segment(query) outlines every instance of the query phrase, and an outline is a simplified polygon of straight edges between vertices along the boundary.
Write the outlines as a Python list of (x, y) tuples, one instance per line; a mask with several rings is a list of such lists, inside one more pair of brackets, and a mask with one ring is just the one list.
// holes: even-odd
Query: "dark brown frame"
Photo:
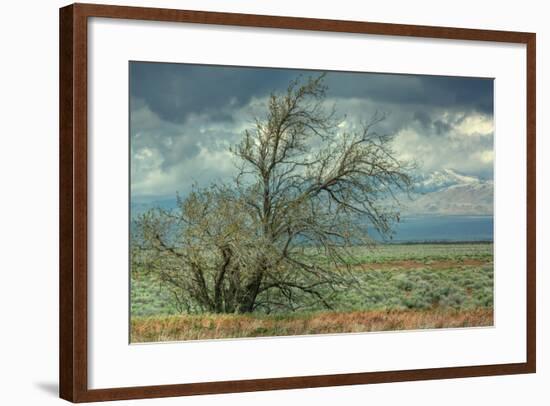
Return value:
[[(331, 386), (513, 374), (534, 373), (536, 369), (536, 166), (535, 160), (536, 98), (536, 37), (534, 33), (498, 31), (331, 20), (147, 8), (84, 4), (75, 4), (60, 8), (60, 298), (60, 397), (73, 402), (84, 402), (238, 392)], [(527, 122), (527, 164), (526, 168), (527, 186), (527, 301), (526, 362), (522, 363), (375, 372), (262, 379), (103, 389), (89, 389), (87, 383), (87, 142), (87, 22), (89, 17), (96, 17), (272, 28), (448, 39), (501, 42), (526, 44), (527, 88), (526, 100)]]

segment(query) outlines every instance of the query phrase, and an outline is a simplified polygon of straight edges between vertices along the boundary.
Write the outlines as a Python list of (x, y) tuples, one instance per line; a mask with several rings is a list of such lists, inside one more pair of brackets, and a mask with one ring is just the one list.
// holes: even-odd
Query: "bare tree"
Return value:
[(202, 189), (196, 188), (184, 199), (178, 198), (178, 209), (174, 211), (153, 210), (143, 215), (137, 220), (136, 235), (133, 241), (133, 266), (153, 273), (172, 287), (178, 303), (189, 312), (222, 312), (283, 311), (323, 307), (332, 308), (332, 299), (338, 292), (357, 283), (350, 271), (350, 264), (355, 246), (372, 244), (369, 227), (377, 229), (382, 235), (391, 236), (393, 223), (399, 220), (398, 192), (408, 192), (411, 186), (410, 165), (397, 159), (391, 147), (393, 136), (376, 133), (374, 127), (386, 117), (377, 113), (357, 131), (341, 130), (334, 109), (325, 108), (326, 89), (322, 75), (305, 81), (294, 80), (283, 94), (273, 93), (269, 99), (265, 118), (256, 118), (254, 128), (245, 132), (240, 143), (231, 149), (238, 162), (238, 174), (231, 185), (215, 185)]

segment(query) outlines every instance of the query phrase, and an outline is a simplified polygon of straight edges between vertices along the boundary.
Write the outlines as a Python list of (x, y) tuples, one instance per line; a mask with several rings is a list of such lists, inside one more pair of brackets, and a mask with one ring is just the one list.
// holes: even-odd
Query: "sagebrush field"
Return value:
[(352, 269), (358, 282), (356, 287), (339, 292), (333, 299), (333, 309), (309, 308), (305, 311), (238, 314), (184, 314), (178, 306), (166, 285), (149, 274), (133, 269), (131, 277), (131, 341), (135, 343), (144, 342), (315, 334), (461, 327), (493, 326), (493, 243), (461, 243), (457, 244), (387, 244), (372, 247), (356, 247)]

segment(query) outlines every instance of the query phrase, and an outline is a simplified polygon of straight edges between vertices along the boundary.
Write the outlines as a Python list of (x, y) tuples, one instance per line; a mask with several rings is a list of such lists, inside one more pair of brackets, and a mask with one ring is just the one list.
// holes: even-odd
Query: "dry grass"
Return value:
[(189, 315), (134, 318), (131, 324), (131, 339), (132, 343), (147, 342), (174, 341), (208, 339), (298, 335), (382, 331), (487, 326), (493, 325), (493, 308), (482, 308), (470, 310), (446, 310), (442, 309), (422, 310), (361, 311), (349, 312), (324, 312), (286, 316), (232, 315)]

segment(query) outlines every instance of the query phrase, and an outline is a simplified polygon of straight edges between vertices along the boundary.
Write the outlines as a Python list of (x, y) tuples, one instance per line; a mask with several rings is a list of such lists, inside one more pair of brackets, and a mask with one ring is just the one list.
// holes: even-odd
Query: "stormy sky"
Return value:
[[(234, 173), (234, 162), (228, 148), (239, 141), (245, 129), (253, 127), (253, 117), (265, 115), (267, 98), (271, 92), (284, 91), (292, 79), (319, 75), (319, 71), (214, 66), (160, 63), (130, 62), (130, 135), (131, 193), (133, 200), (173, 197), (176, 193), (185, 194), (193, 183), (204, 186), (212, 182), (229, 179)], [(419, 170), (426, 173), (447, 168), (468, 175), (490, 180), (493, 176), (493, 79), (433, 76), (338, 72), (331, 71), (326, 74), (327, 96), (327, 107), (335, 105), (337, 113), (342, 118), (341, 131), (353, 131), (361, 122), (369, 119), (376, 111), (386, 113), (388, 117), (376, 127), (378, 132), (395, 134), (394, 147), (400, 158), (417, 160), (420, 164)]]

